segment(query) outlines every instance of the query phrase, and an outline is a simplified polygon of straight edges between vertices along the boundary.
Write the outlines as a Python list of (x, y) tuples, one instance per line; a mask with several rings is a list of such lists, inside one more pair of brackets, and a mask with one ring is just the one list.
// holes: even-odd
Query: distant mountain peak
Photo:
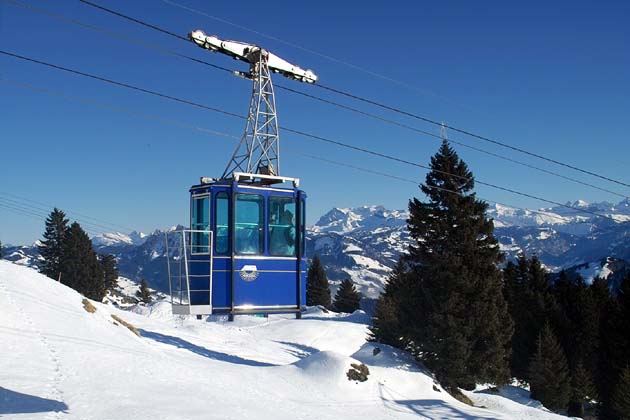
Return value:
[(573, 207), (587, 207), (590, 205), (587, 201), (579, 199), (573, 203)]
[(92, 241), (95, 246), (110, 247), (133, 245), (135, 246), (142, 245), (148, 236), (144, 233), (136, 231), (126, 234), (119, 232), (102, 233), (92, 237)]
[(404, 226), (408, 217), (408, 212), (400, 210), (389, 211), (383, 205), (365, 205), (354, 208), (333, 208), (325, 214), (312, 226), (311, 230), (318, 233), (329, 232), (344, 234), (359, 230), (367, 230), (383, 226)]

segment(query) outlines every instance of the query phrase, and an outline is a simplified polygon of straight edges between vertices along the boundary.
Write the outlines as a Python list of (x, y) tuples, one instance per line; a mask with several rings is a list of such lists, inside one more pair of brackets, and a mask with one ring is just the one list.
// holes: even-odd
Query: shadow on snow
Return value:
[(68, 406), (63, 402), (21, 393), (0, 387), (0, 415), (7, 414), (23, 414), (30, 413), (53, 412), (65, 412), (68, 410)]
[(379, 384), (379, 393), (384, 405), (391, 410), (401, 412), (413, 412), (427, 419), (432, 420), (452, 419), (453, 420), (489, 420), (497, 418), (488, 412), (488, 416), (473, 415), (460, 410), (444, 401), (439, 399), (397, 399), (394, 397), (404, 397), (403, 395), (396, 392), (390, 388), (383, 384)]
[(371, 324), (371, 319), (365, 312), (361, 311), (356, 311), (351, 314), (347, 314), (328, 317), (324, 316), (312, 315), (308, 315), (303, 317), (304, 320), (317, 320), (333, 322), (344, 322), (360, 324)]
[(284, 341), (275, 341), (275, 342), (291, 348), (293, 349), (286, 349), (286, 352), (300, 359), (310, 356), (311, 355), (320, 351), (316, 348), (305, 345), (292, 342)]
[(161, 343), (171, 345), (178, 348), (185, 349), (201, 356), (216, 360), (234, 364), (262, 367), (267, 366), (276, 366), (270, 363), (247, 359), (237, 356), (210, 350), (202, 346), (196, 345), (178, 337), (171, 336), (155, 332), (139, 329), (140, 332), (143, 337), (151, 339)]

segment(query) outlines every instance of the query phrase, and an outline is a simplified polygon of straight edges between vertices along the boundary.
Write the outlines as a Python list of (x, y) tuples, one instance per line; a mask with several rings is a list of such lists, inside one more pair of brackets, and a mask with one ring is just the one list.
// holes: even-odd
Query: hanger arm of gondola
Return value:
[(201, 47), (209, 50), (227, 55), (235, 59), (247, 62), (252, 66), (256, 65), (260, 60), (260, 56), (264, 57), (270, 70), (291, 79), (308, 83), (316, 83), (317, 77), (313, 71), (303, 69), (298, 66), (292, 64), (272, 53), (258, 46), (238, 41), (228, 40), (222, 40), (214, 35), (206, 35), (202, 30), (194, 30), (189, 35), (189, 39)]

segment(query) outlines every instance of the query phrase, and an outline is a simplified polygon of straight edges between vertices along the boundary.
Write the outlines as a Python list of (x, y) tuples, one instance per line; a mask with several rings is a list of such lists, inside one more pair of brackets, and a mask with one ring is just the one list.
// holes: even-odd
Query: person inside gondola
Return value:
[(280, 214), (279, 223), (271, 230), (270, 247), (270, 252), (272, 255), (285, 256), (295, 256), (295, 239), (296, 233), (294, 223), (294, 215), (289, 210), (285, 210)]

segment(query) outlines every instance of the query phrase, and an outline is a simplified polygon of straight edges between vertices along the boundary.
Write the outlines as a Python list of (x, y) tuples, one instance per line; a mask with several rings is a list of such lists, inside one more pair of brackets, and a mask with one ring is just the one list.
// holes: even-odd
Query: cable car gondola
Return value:
[(222, 176), (218, 178), (201, 178), (200, 183), (190, 188), (190, 229), (169, 232), (166, 239), (169, 282), (173, 314), (228, 314), (231, 320), (237, 314), (295, 313), (299, 318), (306, 299), (305, 225), (306, 193), (299, 188), (299, 179), (279, 175), (279, 135), (274, 93), (270, 72), (276, 72), (295, 80), (313, 83), (318, 79), (312, 71), (299, 68), (257, 46), (234, 41), (224, 41), (198, 30), (190, 33), (189, 38), (201, 47), (226, 54), (250, 64), (250, 73), (234, 72), (238, 75), (253, 80), (253, 90), (245, 132)]

